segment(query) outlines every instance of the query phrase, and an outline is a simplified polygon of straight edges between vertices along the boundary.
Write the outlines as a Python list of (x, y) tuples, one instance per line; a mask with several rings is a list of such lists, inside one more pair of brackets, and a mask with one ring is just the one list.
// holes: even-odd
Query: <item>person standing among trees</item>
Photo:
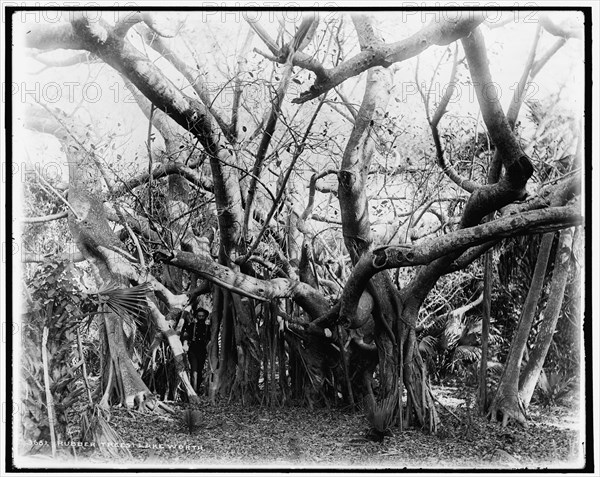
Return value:
[(189, 315), (189, 319), (182, 329), (181, 338), (184, 350), (187, 351), (187, 355), (190, 368), (190, 373), (191, 383), (195, 391), (200, 395), (200, 387), (203, 380), (203, 370), (207, 355), (208, 327), (207, 323), (208, 315), (207, 310), (200, 308), (197, 312)]

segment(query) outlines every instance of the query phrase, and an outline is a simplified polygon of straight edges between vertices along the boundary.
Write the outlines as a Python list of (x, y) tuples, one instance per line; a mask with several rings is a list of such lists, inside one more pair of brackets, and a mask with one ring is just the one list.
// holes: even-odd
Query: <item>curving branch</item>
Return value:
[(507, 112), (507, 118), (510, 126), (513, 130), (524, 98), (528, 79), (531, 73), (536, 55), (536, 51), (541, 32), (541, 25), (538, 25), (534, 36), (534, 40), (521, 77), (514, 92), (512, 101)]
[(275, 96), (271, 101), (271, 108), (258, 149), (256, 153), (246, 200), (243, 231), (247, 233), (252, 211), (253, 204), (257, 188), (257, 180), (260, 176), (262, 171), (268, 149), (270, 145), (278, 121), (281, 114), (281, 107), (290, 82), (293, 71), (291, 61), (293, 49), (288, 56), (289, 61), (285, 62), (285, 67), (278, 87), (276, 91)]
[(68, 217), (68, 211), (63, 211), (58, 213), (45, 216), (33, 217), (23, 217), (18, 219), (23, 223), (32, 224), (49, 222), (51, 221), (63, 219)]
[(80, 52), (82, 53), (77, 53), (67, 58), (62, 58), (60, 59), (45, 57), (38, 53), (31, 53), (31, 56), (38, 62), (43, 64), (45, 67), (36, 73), (37, 75), (48, 68), (59, 67), (65, 67), (72, 66), (83, 63), (88, 63), (97, 62), (99, 61), (88, 52)]
[(141, 31), (144, 41), (153, 49), (173, 65), (187, 80), (202, 102), (208, 109), (223, 133), (230, 143), (233, 139), (230, 127), (212, 106), (213, 101), (209, 91), (205, 83), (201, 72), (191, 67), (170, 49), (160, 36), (152, 30), (148, 28), (142, 28)]
[[(457, 71), (458, 61), (458, 44), (454, 53), (454, 59), (448, 85), (432, 118), (431, 117), (428, 109), (429, 97), (429, 90), (424, 102), (426, 113), (432, 134), (436, 151), (436, 156), (438, 165), (446, 176), (462, 189), (470, 193), (474, 192), (478, 185), (473, 181), (462, 177), (447, 160), (442, 146), (438, 128), (439, 122), (445, 113), (448, 104), (456, 88), (455, 80)], [(417, 81), (417, 87), (420, 89)]]
[[(395, 63), (417, 56), (432, 45), (445, 46), (467, 35), (485, 20), (485, 12), (469, 12), (461, 11), (457, 19), (434, 21), (413, 35), (403, 40), (391, 44), (367, 42), (368, 46), (355, 56), (330, 69), (325, 69), (322, 64), (315, 65), (314, 60), (307, 62), (305, 57), (295, 55), (292, 61), (295, 66), (300, 66), (313, 72), (317, 75), (315, 82), (308, 91), (304, 92), (291, 102), (296, 103), (303, 103), (317, 97), (342, 83), (348, 79), (376, 66), (388, 67)], [(280, 52), (275, 51), (276, 61), (281, 62)]]
[(70, 23), (60, 23), (58, 24), (38, 24), (33, 28), (29, 28), (24, 37), (26, 47), (46, 51), (59, 49), (82, 50), (86, 49), (82, 40), (75, 33)]
[(485, 244), (493, 240), (521, 235), (528, 235), (551, 232), (583, 223), (583, 218), (577, 205), (570, 205), (527, 212), (517, 215), (502, 218), (469, 228), (464, 228), (442, 236), (411, 245), (398, 245), (379, 248), (361, 258), (354, 269), (347, 283), (342, 296), (340, 314), (349, 322), (353, 321), (361, 294), (372, 277), (379, 272), (388, 269), (430, 264), (438, 258), (466, 251), (470, 247)]
[[(64, 36), (77, 40), (65, 48), (76, 46), (93, 53), (125, 77), (159, 109), (166, 113), (181, 126), (195, 136), (200, 142), (209, 156), (213, 178), (215, 198), (218, 212), (219, 228), (221, 235), (221, 243), (228, 255), (238, 246), (243, 217), (238, 176), (236, 168), (228, 167), (234, 156), (221, 142), (221, 137), (213, 128), (211, 112), (203, 103), (182, 93), (164, 74), (151, 59), (141, 53), (125, 38), (118, 37), (112, 26), (101, 20), (93, 23), (83, 15), (75, 15), (70, 24), (65, 26)], [(30, 41), (34, 38), (39, 41), (42, 35), (26, 38), (26, 46), (33, 47), (40, 46), (37, 41)], [(40, 28), (37, 24), (33, 30)]]
[(139, 23), (143, 23), (153, 32), (160, 37), (171, 38), (175, 37), (179, 28), (173, 33), (168, 33), (160, 30), (156, 24), (156, 22), (152, 14), (146, 11), (133, 11), (129, 12), (125, 11), (121, 11), (118, 13), (125, 15), (117, 21), (113, 27), (113, 31), (116, 36), (123, 38), (133, 26)]
[(81, 252), (67, 253), (69, 252), (56, 255), (43, 255), (38, 253), (30, 252), (24, 252), (21, 256), (21, 263), (44, 263), (62, 261), (67, 261), (76, 263), (86, 260)]
[(308, 233), (306, 226), (306, 221), (309, 217), (313, 217), (312, 213), (314, 204), (314, 200), (317, 188), (317, 181), (320, 179), (332, 174), (336, 174), (339, 172), (334, 169), (328, 169), (320, 173), (316, 173), (312, 175), (310, 180), (309, 187), (309, 196), (307, 205), (305, 209), (301, 215), (298, 220), (297, 225), (298, 230), (304, 234)]
[(119, 185), (115, 185), (111, 195), (114, 197), (124, 194), (148, 182), (151, 178), (154, 180), (171, 175), (180, 175), (199, 188), (211, 192), (213, 189), (213, 183), (206, 177), (200, 176), (192, 169), (178, 162), (160, 163), (154, 166), (151, 174), (147, 172), (142, 173), (126, 181), (121, 181)]
[[(275, 41), (258, 22), (252, 21), (246, 18), (246, 20), (257, 35), (264, 42), (271, 52), (273, 56), (268, 55), (257, 49), (253, 51), (271, 60), (282, 64), (287, 61), (289, 51), (286, 47), (280, 48)], [(317, 78), (326, 78), (325, 68), (319, 61), (315, 59), (313, 55), (309, 55), (300, 51), (296, 51), (292, 58), (293, 65), (312, 71), (317, 75)]]
[(544, 13), (540, 14), (538, 19), (541, 26), (552, 35), (567, 39), (570, 38), (583, 38), (583, 25), (578, 22), (574, 21), (573, 17), (566, 17), (563, 21), (559, 22), (545, 11)]
[(157, 258), (166, 263), (195, 273), (217, 285), (243, 296), (263, 301), (268, 301), (279, 298), (291, 298), (299, 305), (314, 319), (324, 314), (330, 307), (328, 300), (319, 292), (309, 285), (299, 281), (282, 278), (276, 278), (269, 280), (261, 280), (231, 269), (214, 261), (210, 256), (202, 254), (195, 254), (183, 251), (174, 251), (170, 253), (160, 253)]

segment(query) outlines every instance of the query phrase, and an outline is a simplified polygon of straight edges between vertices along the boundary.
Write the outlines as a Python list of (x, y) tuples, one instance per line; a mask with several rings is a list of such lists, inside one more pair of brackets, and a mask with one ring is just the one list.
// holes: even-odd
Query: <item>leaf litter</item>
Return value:
[(159, 415), (135, 413), (122, 409), (113, 409), (110, 422), (127, 444), (133, 457), (125, 462), (129, 467), (138, 464), (166, 467), (251, 469), (268, 467), (287, 468), (349, 467), (378, 469), (425, 468), (529, 468), (533, 469), (578, 467), (582, 465), (583, 444), (580, 429), (581, 418), (577, 401), (565, 406), (543, 407), (531, 404), (527, 429), (512, 423), (505, 428), (477, 415), (477, 410), (461, 404), (454, 391), (445, 398), (448, 387), (436, 392), (442, 424), (437, 436), (418, 429), (393, 430), (393, 435), (378, 443), (365, 439), (369, 426), (363, 413), (336, 409), (296, 407), (290, 406), (272, 408), (221, 402), (212, 404), (205, 400), (194, 408), (194, 423), (191, 428), (182, 417), (190, 407), (182, 403), (167, 403), (176, 411), (174, 415)]

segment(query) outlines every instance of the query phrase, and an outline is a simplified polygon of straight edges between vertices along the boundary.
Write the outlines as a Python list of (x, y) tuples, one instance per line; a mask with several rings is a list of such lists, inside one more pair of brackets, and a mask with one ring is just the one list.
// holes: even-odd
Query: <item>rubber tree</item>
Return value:
[[(34, 106), (27, 109), (22, 119), (24, 127), (37, 131), (52, 134), (60, 141), (67, 158), (69, 167), (68, 222), (73, 239), (85, 259), (91, 264), (98, 289), (117, 288), (126, 288), (133, 284), (150, 283), (154, 291), (161, 296), (169, 308), (183, 308), (187, 302), (187, 297), (173, 294), (149, 273), (132, 265), (137, 259), (130, 255), (108, 224), (106, 213), (101, 200), (102, 168), (94, 150), (96, 138), (88, 132), (84, 125), (75, 122), (60, 110)], [(124, 322), (124, 317), (106, 309), (103, 318), (107, 349), (106, 368), (104, 372), (104, 392), (102, 403), (107, 406), (110, 398), (114, 398), (124, 406), (142, 405), (151, 394), (133, 365), (126, 337), (135, 331)], [(147, 297), (150, 314), (163, 339), (167, 340), (173, 352), (179, 375), (192, 401), (196, 395), (191, 387), (188, 375), (183, 365), (183, 349), (180, 341), (155, 303), (156, 299), (152, 293)], [(109, 188), (113, 185), (107, 180)]]
[[(260, 279), (248, 264), (253, 247), (258, 246), (286, 193), (283, 183), (268, 215), (262, 215), (258, 234), (252, 234), (253, 218), (262, 214), (259, 207), (243, 209), (248, 195), (241, 191), (240, 152), (236, 141), (235, 111), (227, 122), (212, 108), (211, 98), (198, 80), (175, 55), (153, 37), (145, 40), (187, 78), (199, 97), (195, 99), (174, 86), (152, 58), (138, 50), (126, 35), (136, 25), (156, 32), (157, 26), (146, 13), (130, 12), (126, 21), (108, 24), (101, 20), (92, 22), (81, 13), (58, 25), (36, 24), (24, 39), (26, 46), (46, 51), (61, 49), (87, 52), (119, 73), (151, 104), (147, 117), (159, 121), (163, 114), (199, 143), (210, 164), (211, 184), (205, 184), (185, 163), (166, 161), (133, 182), (138, 183), (174, 174), (213, 193), (218, 221), (219, 251), (216, 261), (203, 247), (192, 245), (196, 238), (180, 234), (179, 243), (168, 243), (151, 258), (165, 266), (182, 269), (214, 286), (210, 358), (210, 397), (256, 394), (259, 346), (253, 305), (289, 300), (303, 311), (297, 317), (275, 308), (290, 351), (293, 347), (303, 357), (317, 356), (309, 365), (322, 375), (333, 363), (340, 378), (349, 383), (346, 399), (354, 392), (374, 398), (370, 383), (377, 362), (381, 385), (379, 398), (384, 399), (406, 387), (408, 400), (403, 420), (435, 431), (438, 420), (423, 363), (416, 347), (415, 329), (417, 313), (440, 276), (465, 267), (504, 237), (550, 232), (582, 223), (577, 205), (569, 204), (574, 186), (570, 179), (552, 185), (537, 199), (514, 205), (509, 214), (482, 224), (486, 215), (525, 197), (525, 186), (533, 171), (529, 158), (523, 153), (499, 105), (485, 88), (492, 83), (483, 36), (478, 27), (485, 17), (480, 11), (452, 21), (433, 22), (407, 39), (388, 45), (376, 37), (370, 22), (359, 16), (353, 20), (362, 51), (329, 69), (301, 50), (315, 23), (305, 23), (296, 38), (282, 47), (259, 28), (253, 28), (269, 48), (272, 61), (315, 72), (315, 84), (293, 102), (300, 103), (321, 96), (351, 77), (367, 72), (367, 87), (337, 174), (344, 241), (355, 265), (340, 298), (332, 303), (311, 281), (308, 273), (301, 274), (284, 260), (276, 278)], [(369, 134), (379, 127), (393, 85), (389, 67), (436, 45), (446, 46), (458, 40), (462, 42), (484, 121), (500, 156), (504, 173), (496, 184), (474, 184), (457, 231), (419, 242), (373, 249), (364, 182), (375, 147)], [(158, 297), (172, 310), (186, 308), (190, 293), (175, 294), (146, 272), (135, 257), (117, 258), (108, 264), (132, 283), (150, 282)], [(385, 271), (396, 268), (421, 266), (412, 279), (397, 289)], [(96, 247), (87, 246), (79, 224), (73, 221), (72, 232), (85, 259), (94, 260)], [(375, 333), (375, 347), (361, 339), (360, 331), (371, 326)], [(174, 344), (174, 355), (181, 354), (173, 328), (168, 322), (164, 332)], [(350, 376), (342, 368), (352, 362), (361, 365), (358, 378)], [(187, 193), (172, 182), (171, 205)], [(301, 154), (307, 144), (300, 138), (292, 158)], [(138, 231), (155, 232), (136, 217)], [(107, 240), (106, 224), (94, 240)], [(153, 317), (160, 321), (161, 311), (149, 304)], [(561, 197), (550, 207), (546, 197), (557, 195)], [(292, 164), (281, 179), (285, 183), (294, 169)], [(254, 170), (259, 173), (264, 169), (259, 162)], [(280, 110), (274, 109), (274, 119), (280, 118)], [(88, 201), (97, 211), (103, 207)]]

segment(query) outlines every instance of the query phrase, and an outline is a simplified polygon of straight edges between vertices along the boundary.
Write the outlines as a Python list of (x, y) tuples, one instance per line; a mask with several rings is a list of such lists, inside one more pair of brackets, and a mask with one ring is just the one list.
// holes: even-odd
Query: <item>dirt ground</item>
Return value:
[(532, 405), (529, 414), (530, 419), (527, 429), (512, 424), (505, 428), (478, 416), (472, 395), (453, 388), (438, 388), (433, 391), (440, 404), (438, 408), (442, 424), (436, 436), (417, 429), (409, 429), (385, 438), (382, 444), (364, 438), (368, 425), (363, 413), (333, 409), (309, 409), (302, 407), (286, 407), (272, 408), (222, 403), (214, 405), (205, 400), (197, 407), (196, 424), (191, 434), (182, 417), (188, 405), (177, 403), (168, 403), (176, 411), (175, 415), (144, 414), (123, 409), (113, 409), (110, 423), (121, 437), (123, 446), (128, 448), (132, 455), (119, 459), (109, 458), (99, 453), (80, 453), (77, 459), (81, 465), (207, 469), (253, 470), (262, 469), (404, 469), (515, 469), (578, 468), (583, 465), (583, 437), (579, 434), (582, 428), (578, 403), (573, 399), (565, 405), (548, 407)]

